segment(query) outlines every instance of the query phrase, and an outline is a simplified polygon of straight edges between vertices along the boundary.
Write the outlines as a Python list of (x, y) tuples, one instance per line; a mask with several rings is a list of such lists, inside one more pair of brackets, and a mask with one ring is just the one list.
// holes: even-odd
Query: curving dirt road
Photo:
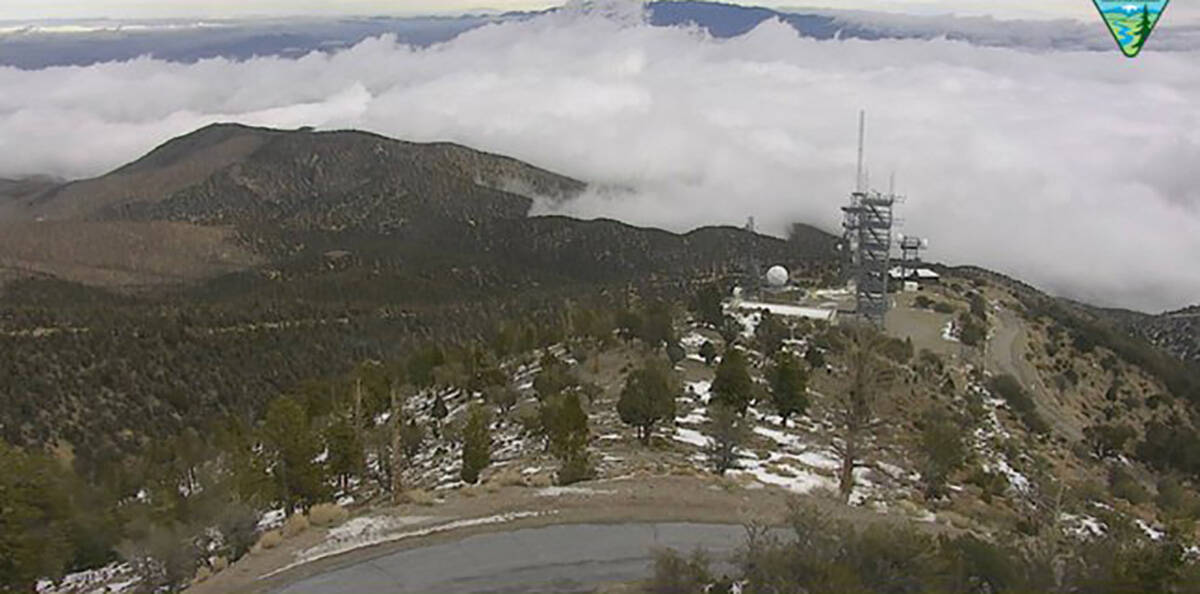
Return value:
[(1016, 313), (1008, 309), (1000, 308), (993, 317), (995, 328), (987, 346), (987, 368), (994, 373), (1010, 374), (1016, 378), (1031, 394), (1038, 407), (1038, 411), (1054, 429), (1071, 440), (1079, 440), (1083, 438), (1081, 424), (1069, 415), (1042, 382), (1036, 369), (1025, 357), (1028, 347), (1028, 337), (1023, 321)]

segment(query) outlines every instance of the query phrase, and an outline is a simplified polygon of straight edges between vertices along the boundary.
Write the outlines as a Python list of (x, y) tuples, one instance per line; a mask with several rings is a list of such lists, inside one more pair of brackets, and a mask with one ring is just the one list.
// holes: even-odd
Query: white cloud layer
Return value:
[(1113, 52), (1030, 52), (945, 41), (818, 41), (801, 38), (789, 27), (771, 21), (739, 39), (716, 41), (693, 30), (645, 27), (630, 12), (602, 17), (570, 10), (532, 20), (487, 26), (425, 51), (398, 45), (388, 38), (369, 40), (341, 53), (297, 59), (211, 60), (189, 65), (148, 60), (36, 71), (0, 70), (0, 177), (36, 173), (91, 176), (136, 158), (163, 140), (217, 120), (285, 127), (360, 128), (411, 140), (450, 140), (513, 156), (588, 181), (629, 191), (595, 193), (569, 206), (568, 214), (611, 217), (676, 229), (716, 223), (739, 224), (752, 214), (769, 232), (780, 232), (797, 218), (834, 230), (853, 177), (856, 111), (869, 110), (868, 159), (877, 186), (894, 169), (908, 201), (902, 208), (906, 232), (931, 238), (931, 259), (993, 267), (1057, 293), (1095, 302), (1156, 310), (1200, 302), (1200, 109), (1200, 52), (1146, 53), (1134, 61)]

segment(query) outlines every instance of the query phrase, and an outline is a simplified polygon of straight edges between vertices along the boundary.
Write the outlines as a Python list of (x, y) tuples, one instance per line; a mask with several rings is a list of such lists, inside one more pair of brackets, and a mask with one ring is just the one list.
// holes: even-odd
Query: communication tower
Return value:
[(913, 236), (907, 236), (902, 234), (898, 236), (902, 255), (900, 265), (901, 278), (907, 280), (921, 265), (920, 251), (928, 248), (928, 240)]
[(863, 172), (863, 150), (865, 131), (865, 112), (860, 112), (859, 129), (858, 160), (855, 189), (847, 206), (843, 206), (844, 220), (843, 250), (848, 260), (848, 268), (856, 286), (856, 313), (864, 319), (881, 327), (889, 307), (888, 292), (888, 282), (893, 221), (893, 206), (899, 200), (892, 192), (882, 193), (868, 189)]
[[(743, 277), (741, 285), (743, 293), (750, 298), (758, 298), (763, 280), (761, 266), (756, 253), (752, 249), (749, 256), (744, 264)], [(743, 230), (753, 234), (757, 233), (756, 225), (754, 217), (749, 216)]]

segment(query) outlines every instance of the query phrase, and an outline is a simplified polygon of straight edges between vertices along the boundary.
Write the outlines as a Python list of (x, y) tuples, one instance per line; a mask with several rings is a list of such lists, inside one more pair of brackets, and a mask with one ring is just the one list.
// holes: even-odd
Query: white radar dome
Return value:
[(782, 266), (777, 265), (771, 267), (766, 274), (766, 278), (769, 285), (773, 287), (782, 287), (786, 285), (789, 279), (789, 273), (787, 269)]

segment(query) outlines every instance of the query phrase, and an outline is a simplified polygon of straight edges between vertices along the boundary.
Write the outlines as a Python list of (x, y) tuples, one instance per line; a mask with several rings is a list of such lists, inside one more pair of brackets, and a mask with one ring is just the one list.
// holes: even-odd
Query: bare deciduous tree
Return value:
[(845, 390), (835, 393), (831, 403), (833, 419), (836, 425), (837, 436), (834, 443), (834, 450), (840, 459), (839, 474), (839, 492), (844, 502), (848, 502), (854, 486), (854, 469), (864, 466), (864, 458), (880, 424), (877, 414), (878, 408), (895, 377), (895, 365), (882, 354), (887, 338), (872, 327), (856, 326), (847, 329), (845, 344), (845, 361), (848, 384)]

